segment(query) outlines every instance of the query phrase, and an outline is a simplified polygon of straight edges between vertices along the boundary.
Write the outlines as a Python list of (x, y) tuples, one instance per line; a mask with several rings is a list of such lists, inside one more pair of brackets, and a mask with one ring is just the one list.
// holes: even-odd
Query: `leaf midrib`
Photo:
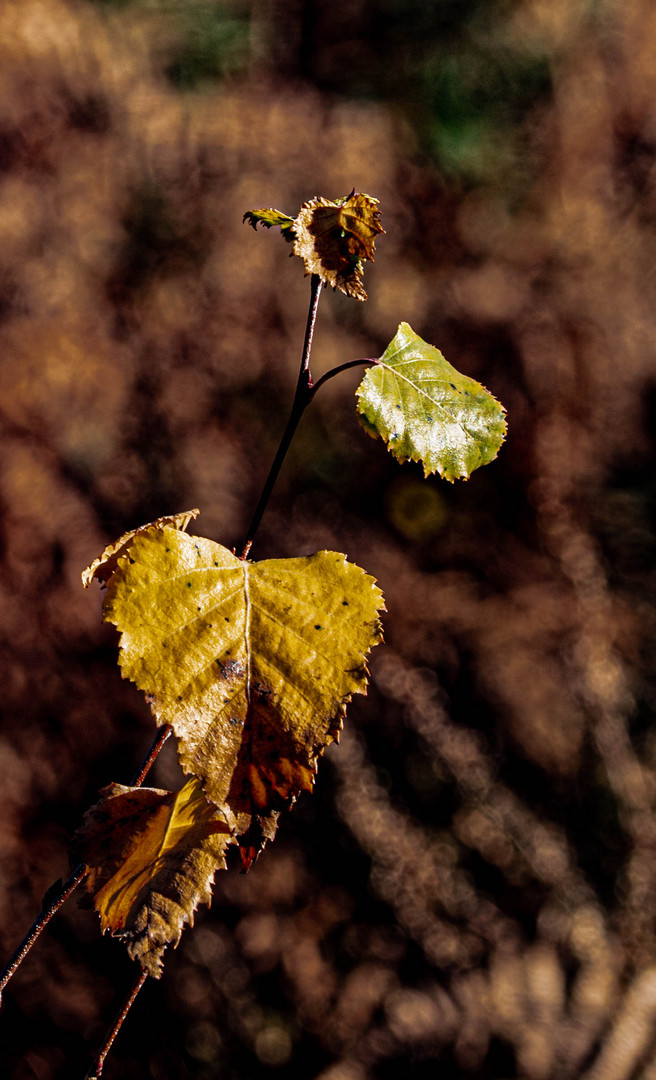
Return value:
[(446, 417), (446, 421), (460, 427), (464, 434), (471, 438), (475, 438), (468, 430), (460, 420), (454, 419), (443, 405), (432, 397), (416, 383), (387, 363), (380, 360), (379, 366), (399, 379), (407, 383), (415, 392), (429, 401)]

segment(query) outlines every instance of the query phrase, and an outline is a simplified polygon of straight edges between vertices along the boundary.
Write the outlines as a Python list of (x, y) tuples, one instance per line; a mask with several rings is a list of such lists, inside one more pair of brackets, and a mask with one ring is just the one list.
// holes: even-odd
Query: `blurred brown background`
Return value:
[[(99, 623), (100, 595), (80, 588), (79, 572), (120, 532), (156, 517), (199, 505), (198, 531), (232, 547), (242, 539), (283, 424), (298, 364), (310, 285), (276, 233), (256, 235), (240, 222), (245, 209), (271, 205), (293, 215), (306, 197), (364, 191), (380, 198), (386, 232), (366, 273), (367, 304), (329, 293), (322, 298), (312, 367), (315, 377), (344, 360), (380, 354), (402, 319), (505, 402), (511, 433), (496, 462), (455, 487), (396, 463), (358, 428), (353, 397), (358, 371), (330, 381), (304, 419), (252, 552), (257, 559), (339, 549), (376, 576), (387, 598), (386, 644), (374, 658), (369, 696), (353, 703), (342, 744), (324, 757), (314, 798), (303, 797), (249, 875), (220, 874), (212, 907), (168, 958), (163, 979), (144, 989), (107, 1063), (106, 1080), (398, 1080), (405, 1077), (480, 1080), (656, 1079), (656, 797), (654, 560), (656, 365), (656, 10), (650, 0), (245, 0), (236, 3), (165, 0), (3, 0), (0, 9), (0, 419), (2, 730), (0, 738), (0, 937), (3, 963), (38, 911), (42, 894), (67, 868), (67, 839), (103, 784), (128, 781), (153, 737), (147, 705), (117, 673), (114, 632)], [(135, 973), (121, 944), (98, 935), (97, 918), (68, 901), (6, 991), (0, 1018), (1, 1074), (17, 1080), (81, 1079)], [(161, 787), (179, 783), (170, 746), (152, 778)]]

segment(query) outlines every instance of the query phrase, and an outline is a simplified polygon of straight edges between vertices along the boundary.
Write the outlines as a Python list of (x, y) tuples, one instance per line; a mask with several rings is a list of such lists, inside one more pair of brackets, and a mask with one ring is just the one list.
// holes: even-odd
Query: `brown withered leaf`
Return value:
[(151, 528), (135, 535), (108, 582), (103, 615), (121, 631), (119, 662), (123, 673), (147, 694), (158, 722), (171, 724), (178, 738), (178, 757), (185, 772), (200, 777), (209, 800), (233, 812), (237, 820), (236, 833), (246, 868), (274, 832), (278, 813), (313, 785), (318, 755), (338, 734), (346, 705), (353, 694), (366, 692), (368, 650), (381, 639), (378, 611), (383, 607), (382, 596), (373, 579), (339, 553), (326, 551), (304, 558), (247, 562), (209, 539), (188, 535), (170, 527)]
[(293, 224), (294, 240), (293, 253), (303, 258), (306, 274), (316, 274), (326, 283), (359, 300), (367, 300), (362, 277), (364, 259), (373, 261), (376, 235), (384, 232), (381, 225), (378, 200), (368, 195), (353, 192), (345, 199), (331, 201), (318, 197), (304, 203)]
[(194, 913), (200, 903), (210, 904), (212, 883), (216, 869), (225, 868), (225, 850), (232, 841), (231, 828), (226, 816), (209, 803), (198, 780), (193, 778), (177, 793), (151, 788), (132, 788), (114, 784), (102, 790), (100, 801), (87, 812), (73, 840), (73, 856), (88, 867), (86, 887), (100, 916), (102, 931), (127, 939), (129, 955), (140, 962), (143, 969), (157, 979), (161, 973), (163, 952), (167, 945), (177, 945), (185, 924), (193, 925)]
[(111, 544), (107, 546), (100, 556), (93, 561), (81, 574), (82, 584), (86, 589), (95, 578), (102, 582), (106, 582), (111, 576), (116, 568), (118, 558), (125, 553), (136, 536), (151, 528), (159, 528), (168, 525), (185, 532), (190, 522), (200, 514), (199, 509), (192, 509), (175, 515), (165, 516), (127, 532)]

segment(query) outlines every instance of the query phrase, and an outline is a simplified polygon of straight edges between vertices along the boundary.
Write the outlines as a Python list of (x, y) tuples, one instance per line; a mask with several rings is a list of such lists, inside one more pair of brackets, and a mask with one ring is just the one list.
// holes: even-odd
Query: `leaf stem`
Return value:
[(139, 992), (143, 986), (148, 976), (146, 971), (142, 971), (135, 982), (130, 992), (117, 1016), (113, 1026), (107, 1038), (92, 1067), (86, 1075), (85, 1080), (98, 1080), (102, 1073), (107, 1055), (120, 1030), (123, 1023)]
[(311, 275), (311, 294), (303, 350), (295, 394), (290, 415), (250, 524), (240, 556), (243, 561), (247, 558), (285, 457), (303, 412), (312, 399), (312, 380), (309, 365), (313, 337), (322, 285), (319, 275)]
[[(85, 864), (79, 863), (64, 883), (60, 879), (51, 885), (43, 897), (41, 910), (28, 931), (0, 974), (0, 1003), (3, 990), (31, 949), (43, 930), (64, 903), (86, 876), (87, 870)], [(131, 783), (131, 787), (138, 787), (142, 785), (145, 778), (160, 752), (164, 744), (172, 732), (171, 725), (164, 725), (159, 728), (148, 752)]]
[(318, 275), (311, 275), (311, 295), (306, 328), (299, 378), (299, 385), (301, 380), (301, 375), (307, 371), (308, 383), (311, 387), (312, 381), (309, 371), (309, 363), (318, 308), (319, 301), (322, 289), (322, 282)]
[(321, 386), (330, 379), (348, 369), (358, 366), (367, 364), (376, 365), (380, 362), (378, 358), (359, 358), (339, 365), (325, 373), (311, 388), (310, 399), (312, 399)]
[(156, 736), (149, 750), (140, 767), (135, 774), (131, 782), (130, 786), (135, 787), (141, 786), (148, 773), (173, 730), (170, 725), (165, 724), (158, 729)]

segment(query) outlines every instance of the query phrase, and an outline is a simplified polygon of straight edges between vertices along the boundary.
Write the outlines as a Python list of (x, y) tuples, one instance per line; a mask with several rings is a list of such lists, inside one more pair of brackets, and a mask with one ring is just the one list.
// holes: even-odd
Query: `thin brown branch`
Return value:
[(158, 729), (155, 739), (141, 765), (131, 782), (131, 787), (138, 787), (142, 785), (148, 773), (173, 730), (170, 725), (164, 725)]
[(50, 920), (85, 877), (87, 872), (85, 864), (78, 864), (64, 884), (60, 879), (49, 888), (43, 898), (41, 911), (18, 947), (0, 974), (0, 1000), (4, 988), (20, 965)]
[(92, 1067), (86, 1075), (85, 1080), (97, 1080), (101, 1076), (106, 1058), (139, 992), (145, 983), (148, 973), (142, 970), (119, 1012), (107, 1038)]
[(312, 396), (312, 380), (309, 368), (310, 357), (319, 301), (322, 289), (322, 282), (318, 275), (311, 275), (311, 294), (303, 350), (294, 400), (288, 421), (247, 532), (240, 557), (243, 560), (247, 558), (285, 457), (301, 417)]

